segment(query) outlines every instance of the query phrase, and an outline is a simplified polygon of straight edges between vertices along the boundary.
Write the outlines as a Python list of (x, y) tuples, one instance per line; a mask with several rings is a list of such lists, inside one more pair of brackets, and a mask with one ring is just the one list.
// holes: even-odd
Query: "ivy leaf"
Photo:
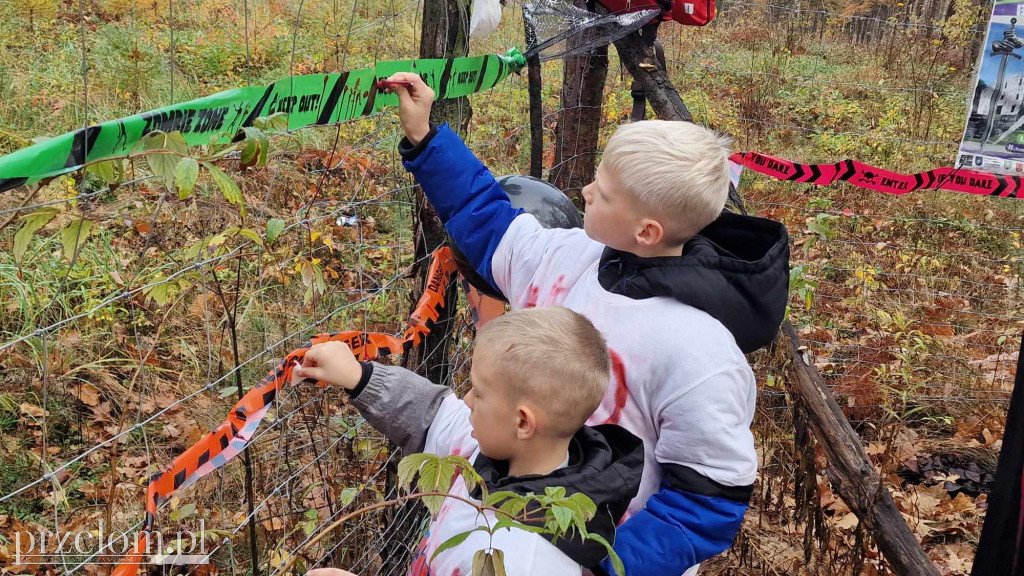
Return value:
[(185, 139), (179, 130), (166, 134), (166, 141), (165, 139), (166, 148), (175, 152), (183, 156), (188, 156), (188, 147)]
[(200, 241), (193, 243), (186, 251), (184, 255), (184, 259), (189, 261), (193, 261), (197, 259), (200, 253), (207, 245), (207, 241), (208, 240), (204, 239)]
[[(483, 481), (470, 462), (463, 457), (454, 455), (449, 455), (441, 459), (446, 463), (452, 465), (461, 475), (466, 485), (467, 489), (471, 492), (475, 490), (477, 486), (483, 484)], [(484, 492), (486, 496), (486, 486), (484, 486)], [(324, 294), (326, 291), (326, 284), (324, 287)]]
[(58, 214), (58, 209), (54, 207), (46, 207), (27, 215), (22, 218), (25, 223), (14, 236), (14, 241), (13, 252), (16, 262), (20, 265), (29, 243), (35, 232), (41, 228)]
[(93, 222), (88, 220), (76, 220), (71, 222), (68, 226), (61, 231), (60, 235), (65, 257), (69, 262), (73, 261), (78, 252), (85, 242), (93, 226)]
[(179, 199), (184, 200), (192, 193), (199, 174), (199, 165), (197, 161), (191, 157), (181, 158), (175, 170), (174, 182), (178, 192)]
[(242, 166), (247, 167), (255, 165), (261, 166), (265, 166), (267, 162), (267, 156), (269, 148), (269, 140), (265, 133), (260, 129), (255, 127), (245, 127), (243, 129), (245, 136), (245, 146), (242, 151), (241, 156)]
[(205, 162), (203, 164), (209, 171), (214, 181), (220, 189), (225, 199), (231, 203), (239, 205), (242, 213), (244, 216), (244, 199), (240, 189), (235, 181), (229, 176), (221, 170), (212, 164)]
[(284, 228), (285, 224), (284, 220), (275, 218), (268, 221), (266, 227), (266, 240), (267, 244), (273, 244), (275, 240), (279, 237)]
[[(439, 457), (434, 457), (426, 460), (420, 468), (417, 484), (419, 491), (424, 492), (433, 492), (439, 483)], [(432, 516), (437, 515), (443, 502), (443, 497), (439, 496), (427, 496), (422, 499)]]

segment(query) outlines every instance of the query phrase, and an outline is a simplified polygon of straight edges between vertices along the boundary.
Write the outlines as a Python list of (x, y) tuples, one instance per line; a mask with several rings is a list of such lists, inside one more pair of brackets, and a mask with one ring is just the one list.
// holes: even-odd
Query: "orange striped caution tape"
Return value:
[(144, 526), (135, 541), (135, 547), (113, 571), (112, 576), (135, 576), (148, 551), (149, 535), (155, 527), (158, 506), (175, 492), (190, 485), (211, 472), (222, 467), (246, 448), (278, 394), (291, 379), (294, 365), (301, 362), (306, 352), (314, 345), (329, 341), (346, 342), (360, 360), (368, 360), (402, 351), (407, 347), (419, 345), (432, 328), (445, 304), (445, 294), (457, 266), (449, 248), (443, 247), (433, 253), (428, 271), (428, 279), (425, 291), (417, 303), (402, 337), (379, 333), (350, 331), (312, 336), (308, 344), (288, 354), (262, 381), (235, 404), (225, 420), (209, 433), (150, 478), (146, 493)]

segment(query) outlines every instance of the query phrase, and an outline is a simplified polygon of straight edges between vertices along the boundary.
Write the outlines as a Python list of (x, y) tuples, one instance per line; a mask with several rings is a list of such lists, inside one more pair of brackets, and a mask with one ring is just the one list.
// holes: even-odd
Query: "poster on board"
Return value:
[(997, 0), (994, 4), (972, 97), (968, 104), (968, 116), (958, 155), (957, 166), (996, 173), (1024, 175), (1024, 1)]

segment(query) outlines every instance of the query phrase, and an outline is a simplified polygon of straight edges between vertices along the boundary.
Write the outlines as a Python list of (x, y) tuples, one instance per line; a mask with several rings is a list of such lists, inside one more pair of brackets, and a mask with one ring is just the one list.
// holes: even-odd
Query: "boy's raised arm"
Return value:
[(447, 125), (432, 128), (429, 123), (429, 113), (434, 94), (418, 75), (409, 73), (396, 73), (389, 80), (412, 83), (410, 87), (396, 85), (394, 89), (400, 100), (400, 121), (407, 138), (399, 146), (406, 169), (412, 173), (442, 220), (448, 232), (474, 269), (496, 289), (491, 267), (492, 256), (510, 224), (522, 211), (512, 207), (505, 193), (488, 170)]

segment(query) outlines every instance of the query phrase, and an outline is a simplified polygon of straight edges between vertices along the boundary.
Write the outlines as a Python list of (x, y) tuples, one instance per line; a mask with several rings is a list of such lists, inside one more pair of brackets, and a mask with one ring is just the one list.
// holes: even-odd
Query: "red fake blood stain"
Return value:
[(525, 308), (534, 308), (536, 307), (539, 295), (539, 288), (532, 285), (528, 287), (528, 295), (527, 300), (525, 304)]
[(624, 367), (621, 357), (613, 350), (609, 349), (610, 356), (612, 367), (613, 378), (616, 387), (614, 397), (614, 408), (606, 423), (611, 424), (618, 424), (624, 407), (629, 395), (625, 374)]
[(564, 275), (559, 275), (551, 289), (549, 299), (549, 305), (560, 305), (560, 298), (568, 289), (563, 285), (564, 279)]

